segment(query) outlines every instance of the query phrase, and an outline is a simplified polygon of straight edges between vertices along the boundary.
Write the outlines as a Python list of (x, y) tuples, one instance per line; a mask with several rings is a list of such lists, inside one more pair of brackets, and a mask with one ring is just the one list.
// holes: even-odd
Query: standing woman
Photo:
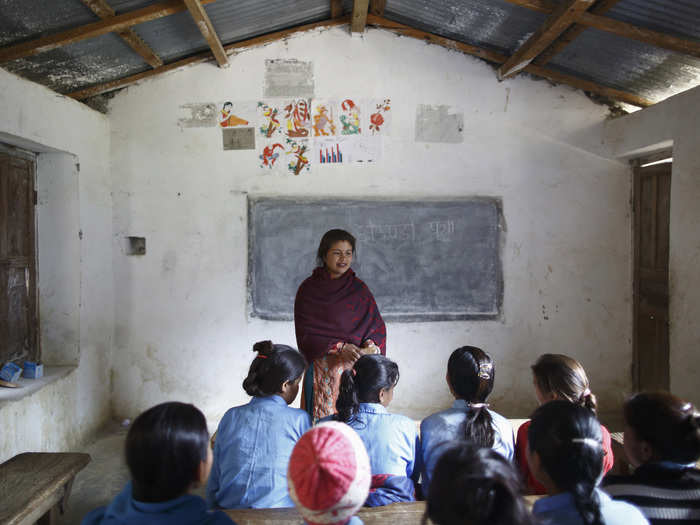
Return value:
[(310, 365), (304, 379), (301, 404), (315, 421), (334, 413), (341, 373), (352, 366), (357, 359), (365, 354), (386, 354), (386, 328), (373, 296), (368, 287), (358, 278), (350, 267), (354, 256), (356, 240), (349, 232), (337, 228), (324, 233), (317, 252), (318, 268), (299, 286), (295, 301), (295, 326), (298, 347)]

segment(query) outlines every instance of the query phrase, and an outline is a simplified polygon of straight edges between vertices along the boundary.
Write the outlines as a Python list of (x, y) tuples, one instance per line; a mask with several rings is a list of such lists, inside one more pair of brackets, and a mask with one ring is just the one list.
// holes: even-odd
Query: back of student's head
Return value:
[(456, 442), (442, 454), (436, 465), (430, 485), (425, 514), (435, 525), (528, 525), (532, 523), (532, 519), (523, 500), (520, 476), (511, 463), (491, 448), (481, 448), (465, 442)]
[(262, 397), (281, 393), (283, 384), (287, 381), (294, 381), (302, 375), (306, 367), (306, 362), (303, 356), (296, 350), (290, 346), (279, 344), (274, 344), (270, 341), (256, 342), (252, 350), (258, 354), (250, 366), (248, 374), (243, 383), (243, 387), (248, 395)]
[(192, 484), (199, 479), (200, 464), (207, 461), (209, 439), (205, 416), (194, 405), (175, 402), (168, 402), (153, 407), (140, 414), (134, 421), (127, 435), (126, 442), (126, 461), (131, 473), (134, 498), (139, 501), (158, 502), (174, 499), (184, 494)]
[(602, 521), (597, 494), (594, 490), (602, 475), (604, 453), (601, 426), (592, 411), (582, 406), (563, 400), (555, 400), (542, 405), (533, 413), (528, 433), (528, 445), (531, 453), (538, 453), (541, 467), (560, 491), (569, 492), (573, 495), (575, 504), (586, 525), (601, 525)]
[(381, 389), (391, 389), (398, 383), (399, 377), (398, 364), (381, 355), (364, 355), (357, 360), (352, 369), (346, 370), (342, 373), (340, 382), (339, 393), (336, 403), (337, 419), (348, 423), (358, 412), (360, 403), (378, 403)]
[(467, 419), (464, 425), (465, 439), (480, 446), (491, 447), (494, 442), (494, 433), (491, 415), (487, 409), (486, 401), (494, 386), (495, 371), (491, 357), (485, 352), (479, 348), (471, 346), (465, 346), (455, 350), (451, 355), (448, 361), (448, 378), (453, 391), (458, 398), (462, 399), (468, 403)]
[(624, 411), (625, 421), (634, 432), (637, 440), (645, 441), (650, 445), (653, 452), (653, 459), (659, 461), (670, 461), (680, 463), (687, 463), (696, 462), (700, 457), (700, 415), (693, 405), (667, 392), (638, 393), (625, 402)]
[(588, 377), (583, 367), (577, 360), (562, 354), (542, 354), (531, 368), (533, 372), (536, 384), (543, 394), (556, 394), (557, 398), (581, 405), (595, 412), (597, 408), (596, 396), (591, 393)]

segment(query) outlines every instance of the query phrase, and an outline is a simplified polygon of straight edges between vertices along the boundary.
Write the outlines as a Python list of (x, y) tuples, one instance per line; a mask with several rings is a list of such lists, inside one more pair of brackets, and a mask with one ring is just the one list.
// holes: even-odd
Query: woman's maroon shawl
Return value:
[(331, 346), (341, 341), (360, 345), (370, 338), (381, 350), (382, 355), (386, 353), (386, 328), (373, 296), (368, 287), (357, 277), (352, 269), (348, 269), (341, 277), (332, 280), (326, 269), (319, 266), (300, 286), (296, 295), (294, 311), (296, 335), (298, 347), (309, 363), (325, 355)]

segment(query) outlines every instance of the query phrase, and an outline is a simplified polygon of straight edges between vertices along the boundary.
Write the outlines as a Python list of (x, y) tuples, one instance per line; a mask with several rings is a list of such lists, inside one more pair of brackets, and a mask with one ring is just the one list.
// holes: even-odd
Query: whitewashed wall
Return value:
[(669, 268), (670, 290), (670, 352), (671, 392), (700, 405), (700, 390), (697, 385), (700, 375), (700, 275), (697, 268), (700, 261), (700, 136), (700, 88), (696, 88), (631, 115), (605, 123), (603, 134), (603, 147), (607, 148), (611, 156), (623, 158), (633, 157), (672, 145), (673, 149), (670, 218), (670, 251)]
[(37, 152), (37, 190), (40, 198), (37, 210), (39, 297), (43, 359), (47, 365), (75, 365), (76, 369), (40, 391), (17, 401), (0, 402), (0, 462), (22, 451), (58, 451), (74, 448), (109, 417), (110, 354), (114, 330), (114, 287), (112, 263), (112, 207), (109, 162), (109, 122), (106, 117), (79, 103), (0, 69), (0, 141)]
[[(167, 74), (117, 93), (110, 106), (115, 222), (116, 323), (114, 348), (113, 407), (118, 416), (132, 416), (157, 402), (170, 399), (191, 400), (203, 409), (214, 426), (227, 407), (247, 401), (241, 385), (252, 356), (251, 345), (260, 339), (295, 344), (293, 323), (248, 319), (246, 309), (247, 195), (415, 198), (485, 195), (502, 197), (507, 228), (504, 255), (505, 296), (503, 321), (388, 324), (388, 355), (399, 363), (402, 373), (392, 409), (419, 418), (451, 402), (444, 380), (447, 358), (453, 349), (464, 344), (480, 345), (495, 357), (497, 374), (493, 405), (508, 416), (526, 416), (535, 406), (529, 367), (542, 352), (564, 352), (582, 360), (605, 410), (614, 412), (631, 385), (631, 283), (630, 174), (623, 162), (607, 160), (586, 150), (590, 141), (587, 131), (605, 119), (606, 108), (594, 104), (580, 92), (524, 77), (499, 83), (492, 68), (474, 58), (374, 29), (359, 38), (351, 38), (345, 27), (303, 35), (237, 54), (225, 71), (209, 63)], [(262, 173), (255, 151), (223, 151), (220, 129), (179, 128), (180, 106), (191, 103), (261, 99), (265, 59), (272, 58), (291, 58), (314, 62), (315, 97), (390, 97), (393, 105), (392, 136), (385, 141), (383, 161), (373, 166), (348, 166), (283, 177)], [(462, 144), (415, 143), (416, 106), (420, 104), (445, 104), (462, 108), (465, 124)], [(126, 256), (120, 251), (123, 236), (146, 236), (146, 256)]]

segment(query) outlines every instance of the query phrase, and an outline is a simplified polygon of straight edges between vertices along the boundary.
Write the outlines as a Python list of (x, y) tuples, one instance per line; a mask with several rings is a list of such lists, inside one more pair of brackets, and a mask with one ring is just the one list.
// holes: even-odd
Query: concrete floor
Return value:
[[(59, 517), (58, 525), (79, 525), (82, 519), (88, 512), (97, 507), (107, 505), (123, 488), (129, 478), (129, 474), (124, 457), (124, 444), (128, 428), (123, 427), (117, 423), (112, 423), (99, 432), (94, 441), (78, 452), (90, 453), (92, 461), (76, 476), (65, 514)], [(205, 491), (204, 487), (199, 487), (192, 492), (204, 497)]]

